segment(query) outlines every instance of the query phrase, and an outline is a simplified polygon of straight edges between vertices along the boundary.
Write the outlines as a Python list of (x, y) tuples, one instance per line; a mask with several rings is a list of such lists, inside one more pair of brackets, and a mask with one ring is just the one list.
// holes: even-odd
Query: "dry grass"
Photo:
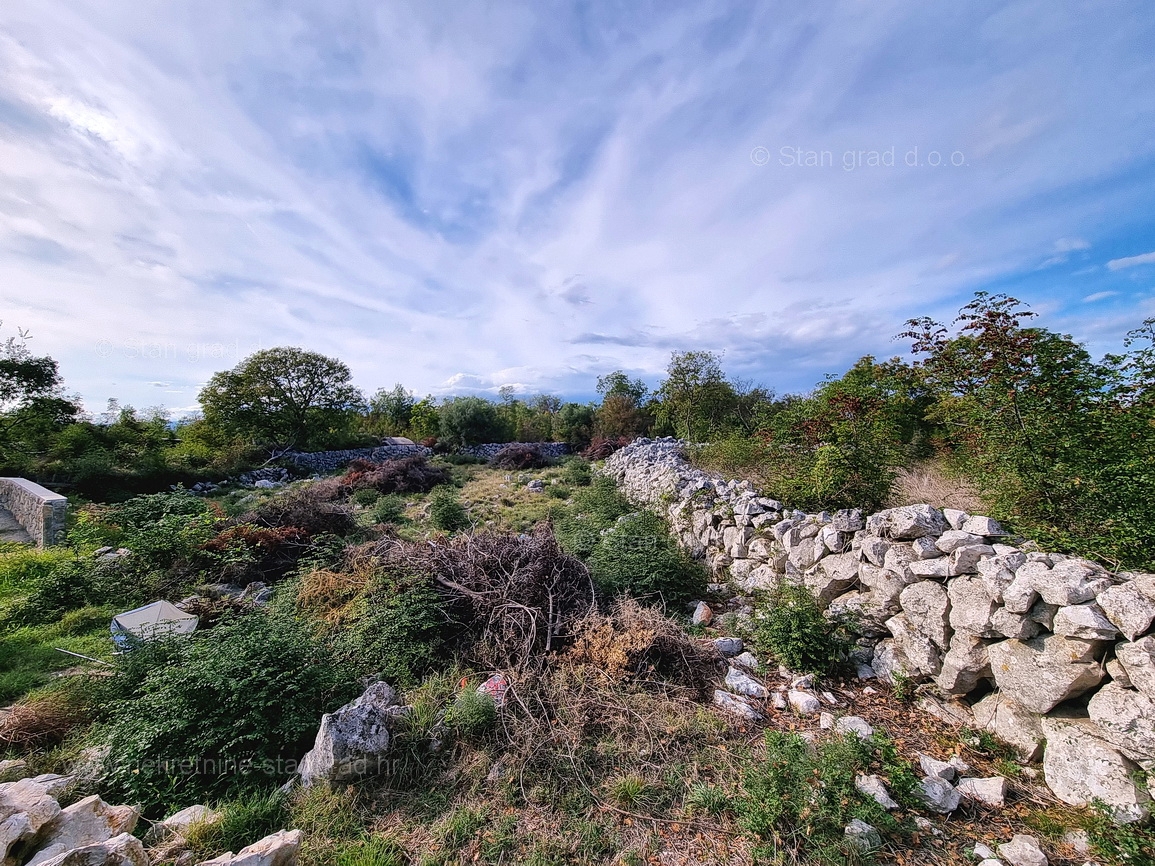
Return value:
[(954, 508), (973, 514), (986, 514), (988, 509), (978, 490), (965, 480), (949, 474), (940, 463), (928, 461), (917, 465), (900, 470), (894, 483), (888, 505), (890, 507), (925, 503), (940, 508)]
[(71, 693), (60, 691), (40, 695), (20, 702), (9, 708), (0, 721), (0, 743), (22, 751), (45, 748), (56, 745), (63, 741), (72, 730), (87, 723), (89, 719), (86, 709)]

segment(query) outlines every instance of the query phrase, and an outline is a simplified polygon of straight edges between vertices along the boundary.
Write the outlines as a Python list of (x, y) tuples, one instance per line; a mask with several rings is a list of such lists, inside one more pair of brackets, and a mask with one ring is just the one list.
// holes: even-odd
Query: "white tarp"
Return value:
[(112, 619), (111, 628), (115, 641), (119, 644), (124, 642), (129, 635), (142, 640), (174, 634), (188, 634), (195, 630), (199, 621), (198, 617), (183, 611), (167, 601), (158, 601), (117, 615)]

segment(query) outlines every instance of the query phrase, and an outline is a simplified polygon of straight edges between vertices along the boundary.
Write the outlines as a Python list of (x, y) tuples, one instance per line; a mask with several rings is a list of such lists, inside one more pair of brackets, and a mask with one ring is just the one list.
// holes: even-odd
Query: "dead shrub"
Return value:
[(490, 532), (425, 542), (406, 542), (390, 538), (376, 543), (359, 555), (371, 555), (384, 570), (404, 575), (422, 575), (433, 582), (459, 620), (465, 653), (484, 667), (508, 671), (542, 667), (546, 654), (564, 647), (572, 637), (575, 625), (595, 604), (594, 587), (585, 564), (562, 551), (548, 525), (542, 523), (530, 535)]
[(323, 621), (332, 626), (338, 626), (346, 619), (348, 608), (372, 581), (376, 569), (369, 557), (360, 557), (353, 562), (349, 572), (320, 569), (306, 574), (301, 580), (297, 590), (296, 603), (299, 610)]
[(489, 461), (489, 465), (498, 468), (509, 470), (523, 470), (540, 468), (551, 465), (552, 461), (537, 448), (532, 445), (521, 443), (515, 443), (504, 447), (495, 454)]
[(650, 681), (656, 679), (691, 689), (700, 697), (705, 697), (712, 689), (711, 683), (716, 673), (717, 654), (690, 639), (682, 627), (653, 608), (647, 608), (630, 598), (620, 598), (606, 615), (593, 610), (576, 625), (574, 640), (566, 656), (575, 664), (594, 667), (619, 680)]
[(588, 447), (581, 452), (581, 456), (591, 461), (604, 459), (630, 443), (634, 437), (626, 436), (612, 437), (608, 438), (599, 436), (595, 436)]
[(61, 691), (42, 695), (14, 704), (0, 719), (0, 742), (25, 750), (50, 747), (61, 743), (73, 729), (87, 723), (90, 719), (82, 704), (68, 693)]
[(343, 496), (362, 489), (374, 489), (382, 493), (422, 493), (448, 481), (450, 474), (443, 468), (430, 465), (425, 456), (413, 456), (379, 463), (363, 460), (355, 460), (350, 463), (345, 474), (340, 480), (340, 490)]
[(234, 525), (251, 524), (258, 527), (275, 528), (291, 527), (301, 531), (304, 538), (311, 538), (324, 533), (344, 537), (355, 531), (357, 527), (356, 520), (348, 507), (329, 501), (326, 491), (316, 484), (274, 497), (262, 503), (254, 510), (234, 519)]

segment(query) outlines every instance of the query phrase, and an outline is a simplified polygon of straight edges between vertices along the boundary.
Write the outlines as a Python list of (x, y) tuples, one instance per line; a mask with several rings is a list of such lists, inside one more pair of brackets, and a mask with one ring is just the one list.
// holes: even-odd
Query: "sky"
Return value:
[(191, 411), (206, 379), (260, 349), (289, 344), (341, 358), (367, 393), (400, 382), (420, 395), (493, 394), (503, 385), (584, 400), (599, 375), (619, 368), (657, 385), (673, 350), (718, 351), (728, 374), (785, 392), (803, 391), (862, 356), (904, 354), (909, 346), (893, 338), (912, 315), (948, 319), (978, 291), (1006, 292), (1030, 304), (1046, 327), (1072, 334), (1096, 354), (1120, 348), (1124, 334), (1155, 313), (1155, 8), (1148, 0), (1029, 0), (948, 4), (891, 0), (788, 2), (446, 2), (3, 0), (0, 23), (0, 338), (25, 328), (33, 351), (58, 359), (67, 388), (97, 412), (111, 396), (134, 406)]

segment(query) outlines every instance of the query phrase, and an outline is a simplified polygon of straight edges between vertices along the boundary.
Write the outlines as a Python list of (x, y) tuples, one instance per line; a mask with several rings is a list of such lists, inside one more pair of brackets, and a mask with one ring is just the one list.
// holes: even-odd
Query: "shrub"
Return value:
[(350, 498), (353, 503), (362, 506), (372, 506), (380, 497), (380, 492), (373, 488), (361, 488), (354, 491)]
[(562, 463), (562, 478), (566, 483), (576, 487), (582, 487), (589, 486), (592, 481), (592, 468), (588, 460), (577, 456), (568, 456)]
[(567, 552), (586, 560), (590, 557), (600, 541), (601, 531), (609, 528), (619, 518), (634, 511), (633, 507), (625, 497), (621, 495), (612, 479), (601, 475), (594, 477), (590, 486), (575, 492), (570, 507), (557, 511), (554, 515), (555, 532), (560, 543)]
[(398, 495), (384, 495), (377, 500), (373, 510), (373, 519), (378, 523), (398, 523), (404, 521), (405, 501)]
[(419, 455), (379, 463), (361, 460), (353, 460), (340, 481), (341, 489), (347, 491), (373, 490), (382, 493), (422, 493), (448, 481), (449, 475), (445, 468), (431, 465), (424, 456)]
[(256, 788), (284, 778), (289, 768), (285, 761), (297, 761), (311, 744), (320, 715), (350, 700), (358, 689), (350, 673), (338, 666), (329, 648), (317, 642), (302, 625), (289, 618), (256, 612), (228, 620), (211, 629), (167, 645), (171, 663), (145, 671), (134, 700), (121, 701), (111, 708), (111, 719), (100, 735), (111, 748), (107, 786), (118, 795), (152, 807), (187, 804), (232, 790)]
[(453, 532), (467, 528), (470, 524), (468, 516), (460, 501), (457, 490), (451, 486), (445, 485), (435, 489), (430, 498), (429, 509), (430, 521), (435, 528), (448, 532)]
[(621, 436), (609, 438), (601, 436), (595, 436), (588, 447), (580, 455), (589, 461), (602, 460), (608, 457), (617, 450), (624, 447), (632, 441), (634, 437), (628, 436)]
[(439, 409), (440, 441), (457, 448), (489, 442), (506, 441), (506, 432), (494, 403), (479, 397), (467, 396), (446, 400)]
[(824, 614), (815, 598), (805, 586), (784, 581), (772, 595), (762, 617), (755, 620), (755, 642), (763, 652), (767, 652), (795, 672), (829, 673), (842, 661), (850, 647), (849, 622), (841, 618), (829, 618)]
[(659, 599), (668, 605), (676, 605), (701, 595), (705, 589), (705, 573), (703, 568), (685, 555), (670, 536), (666, 523), (650, 511), (623, 516), (599, 541), (589, 560), (592, 573), (600, 589), (611, 597), (623, 594), (639, 598)]
[(506, 446), (500, 450), (489, 460), (489, 464), (496, 468), (511, 470), (521, 470), (541, 468), (553, 462), (537, 448), (531, 445), (520, 443), (515, 443)]
[(341, 645), (349, 662), (361, 673), (381, 678), (401, 687), (413, 686), (426, 674), (452, 661), (450, 642), (456, 631), (448, 616), (444, 600), (427, 578), (386, 574), (376, 578), (357, 605), (360, 609), (341, 638)]
[(270, 528), (294, 527), (303, 531), (306, 537), (311, 537), (326, 534), (343, 537), (352, 534), (357, 528), (356, 520), (348, 508), (325, 500), (321, 492), (314, 489), (318, 484), (275, 496), (264, 501), (254, 510), (235, 519), (233, 523), (247, 523)]
[(820, 741), (815, 748), (796, 732), (768, 731), (765, 737), (765, 759), (749, 768), (743, 782), (743, 795), (735, 802), (741, 825), (759, 841), (759, 852), (770, 862), (814, 862), (826, 864), (848, 864), (858, 862), (861, 856), (847, 845), (844, 829), (851, 819), (859, 818), (885, 833), (899, 830), (896, 820), (877, 803), (856, 790), (854, 782), (857, 773), (865, 771), (876, 758), (877, 741), (859, 741), (856, 736), (834, 736)]

